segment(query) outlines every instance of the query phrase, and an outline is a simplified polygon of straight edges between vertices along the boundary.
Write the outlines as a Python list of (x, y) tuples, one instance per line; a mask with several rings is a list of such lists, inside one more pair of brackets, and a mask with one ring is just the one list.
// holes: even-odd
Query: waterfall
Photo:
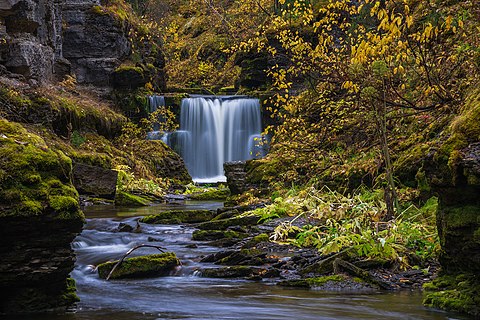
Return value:
[(223, 162), (251, 159), (265, 154), (262, 146), (260, 105), (258, 99), (248, 98), (222, 97), (195, 97), (182, 99), (180, 119), (180, 130), (165, 134), (161, 139), (179, 153), (183, 158), (188, 170), (195, 182), (217, 182), (226, 180), (223, 170)]
[[(159, 107), (161, 107), (165, 106), (165, 100), (164, 96), (154, 95), (150, 95), (152, 96), (148, 96), (148, 107), (149, 113), (152, 113), (158, 110)], [(163, 138), (164, 132), (157, 131), (159, 130), (159, 126), (158, 125), (154, 125), (153, 131), (147, 133), (147, 139), (152, 140), (159, 140)], [(159, 119), (160, 122), (163, 119)]]

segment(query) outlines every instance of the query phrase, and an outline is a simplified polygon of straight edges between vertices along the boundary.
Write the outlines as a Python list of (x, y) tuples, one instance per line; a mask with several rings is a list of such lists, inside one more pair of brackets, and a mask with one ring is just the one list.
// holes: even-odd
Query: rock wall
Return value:
[(246, 161), (235, 161), (231, 162), (227, 162), (223, 164), (224, 168), (225, 175), (227, 179), (227, 184), (230, 190), (232, 195), (240, 194), (248, 190), (249, 186), (246, 179), (247, 178), (246, 165)]
[(61, 70), (60, 65), (65, 64), (62, 55), (62, 10), (63, 0), (11, 0), (0, 2), (0, 39), (0, 61), (9, 71), (22, 75), (33, 83), (41, 83), (50, 81), (54, 78), (55, 70)]
[(0, 244), (0, 314), (7, 313), (27, 313), (51, 310), (64, 310), (78, 300), (75, 293), (75, 286), (73, 280), (69, 279), (69, 275), (74, 266), (75, 257), (70, 245), (74, 238), (81, 230), (83, 223), (81, 219), (77, 219), (60, 221), (45, 217), (1, 217), (0, 222), (0, 233), (2, 237)]
[(100, 5), (99, 0), (64, 0), (63, 15), (65, 26), (63, 38), (63, 56), (71, 62), (73, 71), (76, 76), (79, 83), (86, 83), (93, 84), (97, 86), (110, 86), (112, 83), (112, 76), (113, 72), (130, 53), (130, 44), (127, 38), (128, 31), (125, 25), (115, 19), (110, 15), (98, 9)]
[[(114, 86), (114, 72), (120, 65), (131, 57), (131, 40), (128, 33), (133, 28), (125, 18), (114, 14), (104, 8), (99, 0), (2, 0), (0, 4), (0, 64), (7, 71), (21, 76), (33, 85), (39, 85), (64, 79), (66, 75), (74, 74), (79, 84), (91, 84), (99, 87), (110, 88)], [(141, 83), (142, 87), (149, 80), (156, 89), (165, 89), (164, 62), (163, 54), (156, 43), (149, 45), (143, 44), (147, 48), (156, 48), (150, 52), (140, 52), (142, 76), (145, 72), (145, 81)], [(131, 88), (131, 79), (127, 79), (126, 87)]]

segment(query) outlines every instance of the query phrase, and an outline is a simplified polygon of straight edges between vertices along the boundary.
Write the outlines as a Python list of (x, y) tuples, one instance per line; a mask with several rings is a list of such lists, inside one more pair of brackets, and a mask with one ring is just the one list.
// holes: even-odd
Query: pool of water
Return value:
[[(242, 280), (202, 278), (197, 269), (216, 266), (198, 262), (201, 256), (220, 250), (197, 241), (198, 248), (190, 248), (193, 228), (177, 225), (141, 225), (137, 233), (117, 232), (119, 222), (135, 225), (139, 216), (170, 208), (166, 206), (155, 206), (145, 208), (129, 209), (121, 209), (110, 207), (95, 207), (85, 210), (88, 220), (83, 232), (77, 237), (72, 245), (77, 255), (76, 267), (72, 274), (77, 283), (78, 293), (81, 300), (75, 313), (63, 315), (29, 316), (28, 319), (78, 320), (83, 319), (131, 320), (142, 319), (328, 319), (468, 319), (454, 314), (425, 308), (421, 305), (422, 295), (418, 292), (378, 292), (373, 294), (329, 292), (278, 287), (272, 282), (258, 282)], [(183, 264), (171, 276), (154, 278), (107, 281), (100, 279), (94, 270), (94, 266), (101, 262), (121, 257), (130, 248), (149, 241), (175, 252)], [(222, 205), (221, 203), (209, 202), (193, 202), (184, 205), (189, 208), (206, 208), (213, 209)], [(134, 255), (157, 253), (156, 249), (146, 248), (135, 251)]]

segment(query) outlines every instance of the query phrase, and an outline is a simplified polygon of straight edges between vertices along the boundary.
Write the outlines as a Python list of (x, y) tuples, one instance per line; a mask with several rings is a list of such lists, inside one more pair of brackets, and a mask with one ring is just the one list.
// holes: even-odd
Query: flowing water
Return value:
[[(220, 250), (197, 241), (198, 248), (190, 248), (192, 228), (178, 225), (141, 225), (141, 232), (136, 233), (116, 232), (119, 222), (129, 223), (134, 226), (139, 216), (178, 206), (177, 205), (148, 207), (137, 209), (116, 209), (112, 207), (96, 207), (86, 210), (88, 220), (83, 232), (77, 237), (72, 245), (77, 255), (77, 263), (72, 275), (77, 282), (78, 294), (81, 299), (76, 313), (64, 315), (30, 316), (16, 319), (59, 320), (102, 319), (113, 320), (164, 319), (344, 319), (467, 319), (452, 314), (425, 308), (421, 305), (421, 293), (399, 292), (370, 294), (352, 293), (336, 293), (278, 287), (271, 282), (257, 282), (242, 280), (201, 278), (196, 270), (200, 267), (214, 267), (216, 266), (198, 262), (198, 257)], [(176, 253), (184, 265), (178, 268), (171, 276), (154, 278), (106, 281), (100, 279), (91, 266), (105, 261), (119, 258), (129, 249), (136, 245), (148, 242), (149, 238), (157, 240), (149, 243), (161, 245)], [(186, 205), (190, 208), (201, 207), (212, 209), (222, 204), (213, 202), (191, 202)], [(145, 254), (156, 253), (156, 249), (138, 249), (135, 254)]]
[[(182, 100), (180, 118), (180, 129), (174, 132), (164, 134), (156, 132), (149, 133), (149, 139), (158, 139), (161, 135), (161, 139), (180, 154), (184, 160), (188, 170), (195, 182), (217, 182), (226, 180), (223, 170), (223, 162), (246, 160), (263, 156), (265, 143), (261, 134), (262, 128), (261, 121), (260, 104), (258, 99), (243, 97), (219, 96), (201, 96), (199, 97), (186, 98)], [(163, 101), (158, 101), (150, 96), (150, 105), (152, 110), (156, 109)]]

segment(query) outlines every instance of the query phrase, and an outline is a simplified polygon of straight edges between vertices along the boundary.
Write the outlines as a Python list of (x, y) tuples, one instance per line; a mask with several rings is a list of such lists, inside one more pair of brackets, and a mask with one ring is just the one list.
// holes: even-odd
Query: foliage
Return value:
[[(307, 188), (287, 200), (297, 211), (289, 211), (288, 214), (295, 216), (292, 220), (281, 223), (275, 230), (271, 237), (273, 241), (290, 243), (302, 247), (315, 247), (323, 254), (335, 253), (348, 248), (357, 256), (371, 259), (380, 258), (396, 262), (404, 267), (409, 265), (411, 257), (421, 261), (435, 256), (438, 249), (438, 242), (434, 220), (437, 199), (430, 199), (424, 207), (420, 208), (411, 205), (403, 209), (402, 213), (394, 220), (382, 223), (381, 218), (387, 206), (383, 200), (383, 191), (377, 190), (359, 189), (354, 194), (346, 195), (324, 188), (318, 190), (314, 188)], [(275, 203), (265, 209), (269, 214), (275, 213), (278, 209)]]
[[(368, 176), (375, 177), (369, 181), (385, 179), (391, 192), (395, 192), (393, 173), (396, 166), (397, 152), (408, 152), (405, 146), (411, 137), (416, 137), (415, 144), (423, 143), (438, 134), (438, 123), (453, 113), (457, 113), (464, 100), (464, 89), (472, 85), (478, 77), (478, 54), (480, 45), (476, 23), (470, 17), (478, 13), (478, 9), (470, 2), (458, 2), (440, 3), (436, 1), (384, 1), (364, 0), (359, 2), (345, 1), (331, 1), (327, 3), (298, 1), (279, 1), (283, 8), (262, 26), (258, 35), (243, 42), (237, 49), (244, 52), (256, 51), (270, 54), (270, 59), (278, 62), (268, 70), (276, 93), (270, 102), (271, 112), (280, 125), (268, 129), (274, 132), (270, 159), (277, 159), (286, 165), (276, 175), (288, 183), (292, 181), (303, 183), (316, 175), (326, 180), (336, 179), (332, 173), (357, 185)], [(358, 176), (349, 171), (357, 170), (359, 160), (365, 154), (365, 170), (359, 170)]]
[(118, 165), (115, 169), (118, 173), (117, 186), (117, 190), (121, 191), (139, 193), (152, 195), (157, 197), (161, 197), (165, 195), (169, 185), (169, 180), (160, 178), (149, 180), (142, 178), (136, 178), (134, 173), (131, 170), (131, 168), (125, 165)]

